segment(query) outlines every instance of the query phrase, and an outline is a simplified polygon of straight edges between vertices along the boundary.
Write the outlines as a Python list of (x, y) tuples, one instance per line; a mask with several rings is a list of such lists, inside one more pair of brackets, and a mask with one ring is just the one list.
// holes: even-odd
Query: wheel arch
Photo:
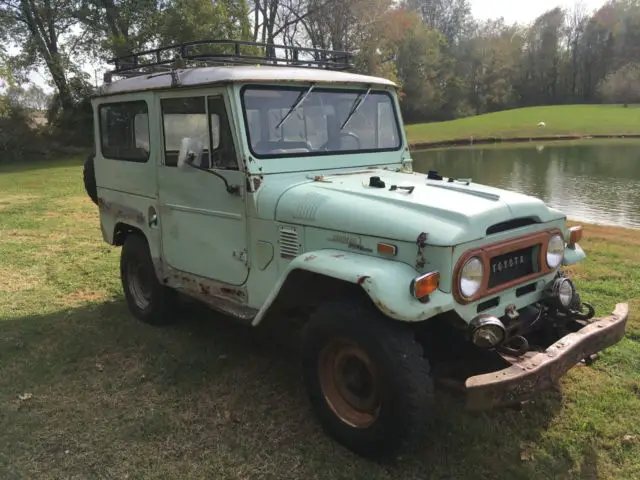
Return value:
[(138, 227), (129, 224), (125, 222), (117, 222), (114, 227), (112, 239), (111, 244), (114, 246), (123, 246), (127, 236), (133, 234), (137, 234), (144, 238), (148, 242), (145, 233)]
[(312, 301), (321, 301), (325, 298), (335, 298), (336, 294), (346, 295), (354, 294), (372, 302), (386, 316), (396, 320), (407, 322), (419, 322), (454, 308), (450, 295), (440, 291), (435, 292), (428, 303), (422, 303), (412, 296), (410, 292), (411, 281), (421, 274), (405, 263), (354, 253), (331, 249), (308, 252), (292, 260), (252, 322), (254, 326), (259, 325), (267, 315), (279, 311), (283, 304), (291, 305), (292, 301), (288, 297), (294, 297), (293, 304), (299, 303), (308, 304), (302, 296), (310, 297)]

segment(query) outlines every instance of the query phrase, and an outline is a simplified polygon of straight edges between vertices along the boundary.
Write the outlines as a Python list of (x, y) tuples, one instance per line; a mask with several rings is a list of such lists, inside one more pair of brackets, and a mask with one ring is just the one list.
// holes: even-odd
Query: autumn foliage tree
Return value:
[(353, 52), (356, 71), (391, 78), (401, 86), (401, 105), (405, 119), (411, 122), (441, 120), (523, 106), (567, 103), (640, 102), (637, 92), (640, 51), (640, 0), (610, 0), (596, 11), (589, 11), (578, 1), (573, 7), (549, 9), (529, 24), (509, 24), (502, 19), (478, 20), (471, 15), (470, 0), (43, 0), (0, 0), (0, 54), (16, 79), (22, 80), (33, 69), (44, 71), (52, 89), (51, 117), (66, 129), (84, 123), (72, 114), (87, 110), (86, 98), (96, 78), (86, 76), (87, 65), (103, 65), (108, 58), (172, 43), (211, 38), (232, 38)]

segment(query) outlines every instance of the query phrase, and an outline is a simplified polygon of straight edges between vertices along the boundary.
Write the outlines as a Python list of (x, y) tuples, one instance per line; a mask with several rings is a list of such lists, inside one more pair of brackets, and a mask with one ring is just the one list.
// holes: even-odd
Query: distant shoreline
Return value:
[(574, 135), (562, 135), (542, 136), (520, 137), (477, 137), (462, 138), (424, 142), (410, 142), (409, 147), (413, 150), (423, 150), (444, 147), (465, 146), (482, 145), (504, 143), (518, 143), (539, 142), (577, 140), (600, 139), (640, 139), (640, 134), (604, 134), (582, 135), (576, 134)]

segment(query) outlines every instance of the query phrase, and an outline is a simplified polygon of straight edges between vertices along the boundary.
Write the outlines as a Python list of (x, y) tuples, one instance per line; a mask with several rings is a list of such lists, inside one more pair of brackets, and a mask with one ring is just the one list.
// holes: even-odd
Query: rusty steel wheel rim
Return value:
[(145, 309), (150, 305), (152, 296), (149, 278), (145, 271), (144, 267), (138, 262), (131, 262), (128, 266), (127, 273), (130, 292), (137, 306), (141, 309)]
[(355, 428), (366, 428), (372, 425), (378, 418), (380, 411), (380, 384), (377, 371), (374, 363), (366, 352), (355, 343), (343, 338), (335, 338), (325, 345), (318, 358), (318, 370), (321, 387), (324, 397), (332, 411), (344, 422)]

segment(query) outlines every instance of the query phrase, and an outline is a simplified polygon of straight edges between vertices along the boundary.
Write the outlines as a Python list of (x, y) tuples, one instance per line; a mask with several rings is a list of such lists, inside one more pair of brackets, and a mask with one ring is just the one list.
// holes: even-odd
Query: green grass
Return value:
[[(530, 138), (536, 136), (579, 135), (640, 134), (640, 108), (633, 106), (626, 108), (620, 105), (572, 105), (568, 106), (557, 106), (522, 108), (444, 122), (407, 125), (407, 133), (410, 143), (415, 144), (459, 139), (466, 140), (472, 137), (477, 139), (490, 137), (505, 138)], [(546, 128), (539, 128), (538, 123), (542, 121), (546, 123)]]
[(591, 256), (573, 272), (586, 299), (594, 302), (599, 312), (608, 313), (617, 301), (632, 299), (633, 314), (626, 339), (605, 353), (592, 367), (576, 367), (562, 381), (560, 390), (546, 393), (520, 410), (504, 409), (476, 414), (464, 411), (457, 399), (443, 395), (439, 398), (433, 430), (416, 449), (389, 466), (365, 461), (344, 450), (322, 433), (310, 411), (302, 388), (295, 349), (286, 349), (275, 335), (234, 325), (229, 320), (194, 307), (184, 312), (182, 325), (159, 330), (136, 322), (124, 306), (118, 276), (118, 251), (101, 241), (97, 210), (82, 191), (80, 160), (50, 165), (0, 168), (0, 478), (227, 478), (328, 479), (499, 478), (510, 479), (551, 478), (640, 478), (640, 321), (640, 232), (589, 226), (583, 244)]

